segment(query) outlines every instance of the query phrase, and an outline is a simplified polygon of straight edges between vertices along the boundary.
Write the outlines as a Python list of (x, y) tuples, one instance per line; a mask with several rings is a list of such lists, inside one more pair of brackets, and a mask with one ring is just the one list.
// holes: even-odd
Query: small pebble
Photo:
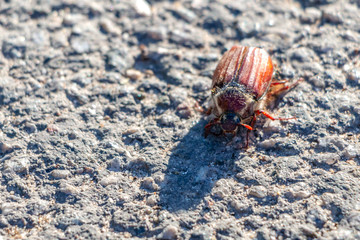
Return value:
[(184, 7), (177, 7), (175, 10), (178, 15), (186, 21), (190, 23), (194, 21), (196, 18), (197, 17), (195, 13), (192, 11)]
[(63, 20), (63, 25), (68, 26), (72, 26), (84, 20), (86, 18), (83, 15), (79, 14), (69, 14), (65, 16)]
[[(68, 97), (74, 104), (75, 105), (83, 105), (89, 102), (90, 100), (88, 96), (84, 94), (83, 94), (81, 90), (73, 86), (72, 88), (66, 89), (66, 93)], [(90, 109), (89, 111), (91, 111)]]
[(51, 45), (55, 48), (63, 48), (68, 46), (69, 45), (68, 38), (68, 33), (66, 31), (62, 30), (61, 30), (54, 33), (51, 38)]
[(139, 129), (135, 127), (131, 128), (129, 128), (123, 132), (122, 133), (123, 135), (127, 135), (135, 133), (139, 131)]
[(324, 163), (329, 165), (333, 165), (335, 163), (340, 160), (340, 156), (338, 154), (334, 153), (326, 153), (324, 154), (319, 154), (318, 157), (318, 162), (320, 163)]
[(147, 205), (151, 206), (155, 206), (157, 203), (157, 199), (156, 195), (151, 195), (151, 196), (147, 198), (146, 203)]
[(322, 19), (325, 20), (327, 22), (334, 24), (341, 24), (343, 21), (343, 19), (341, 15), (341, 12), (337, 12), (329, 11), (325, 10), (324, 12), (323, 10)]
[(177, 239), (178, 232), (178, 228), (177, 227), (173, 225), (170, 225), (166, 227), (163, 231), (158, 237), (159, 239), (163, 239), (168, 240)]
[(247, 213), (251, 213), (253, 211), (252, 206), (242, 202), (243, 201), (233, 200), (230, 204), (231, 206), (237, 213), (242, 214)]
[(0, 142), (0, 153), (4, 154), (7, 153), (11, 152), (13, 149), (13, 147), (9, 145), (10, 144), (4, 142)]
[(319, 168), (317, 170), (316, 168), (313, 172), (314, 175), (326, 175), (328, 172), (323, 169)]
[[(347, 40), (350, 41), (355, 42), (359, 42), (360, 38), (360, 35), (355, 32), (351, 31), (352, 30), (347, 30), (343, 35), (342, 33), (342, 37)], [(359, 72), (358, 73), (359, 75)]]
[(226, 189), (218, 189), (214, 191), (212, 195), (213, 195), (213, 197), (221, 199), (223, 199), (228, 196), (228, 191), (227, 193)]
[(84, 87), (85, 87), (93, 82), (93, 78), (92, 78), (90, 73), (84, 73), (86, 72), (79, 74), (75, 75), (73, 79), (72, 80), (72, 81), (77, 83), (79, 86)]
[(13, 171), (17, 173), (21, 173), (27, 171), (29, 167), (30, 163), (29, 159), (25, 157), (17, 157), (14, 159), (7, 159), (4, 163), (4, 170), (7, 171)]
[(119, 179), (115, 176), (106, 176), (108, 177), (104, 177), (99, 183), (103, 186), (105, 187), (109, 185), (113, 185), (118, 183)]
[(171, 104), (170, 98), (167, 96), (159, 96), (157, 104), (160, 107), (165, 108), (169, 108)]
[(109, 34), (112, 34), (116, 36), (120, 36), (121, 34), (121, 32), (120, 27), (115, 24), (114, 23), (114, 22), (107, 18), (102, 18), (99, 22), (99, 24), (102, 30)]
[(253, 196), (259, 198), (263, 198), (267, 196), (267, 189), (263, 186), (253, 186), (255, 187), (251, 187), (251, 188), (248, 195)]
[(325, 88), (326, 84), (326, 83), (322, 77), (318, 75), (314, 76), (311, 76), (309, 80), (309, 81), (313, 86), (321, 89)]
[(111, 170), (119, 171), (123, 166), (124, 165), (124, 161), (123, 159), (119, 157), (115, 157), (114, 160), (113, 158), (110, 164)]
[(0, 210), (1, 208), (2, 215), (6, 215), (14, 211), (14, 204), (10, 203), (2, 203), (0, 206)]
[(187, 90), (186, 90), (182, 88), (176, 88), (172, 90), (171, 89), (169, 96), (170, 94), (170, 99), (173, 105), (178, 106), (180, 104), (185, 102), (188, 97)]
[(293, 61), (304, 62), (311, 62), (313, 61), (315, 57), (315, 53), (311, 49), (304, 47), (299, 47), (301, 48), (291, 49), (288, 52), (288, 53), (290, 57)]
[(188, 106), (188, 103), (184, 103), (180, 104), (177, 108), (177, 113), (179, 116), (180, 117), (185, 119), (189, 119), (193, 114), (193, 113), (192, 109)]
[(124, 73), (125, 70), (130, 67), (134, 64), (134, 59), (132, 55), (128, 54), (128, 49), (126, 48), (120, 48), (116, 49), (113, 49), (109, 51), (105, 54), (106, 64), (108, 68), (112, 70), (116, 70), (121, 73)]
[(113, 117), (114, 113), (118, 112), (119, 110), (118, 108), (112, 105), (111, 105), (107, 107), (106, 106), (104, 113), (104, 114), (108, 116)]
[(31, 39), (36, 45), (41, 46), (50, 45), (48, 44), (49, 42), (49, 34), (47, 32), (43, 31), (36, 31), (32, 33), (31, 38)]
[(250, 37), (257, 34), (260, 31), (261, 27), (260, 23), (258, 22), (256, 22), (248, 18), (243, 18), (239, 21), (238, 22), (236, 27), (243, 37)]
[(194, 231), (191, 234), (190, 239), (197, 240), (213, 240), (217, 238), (213, 235), (215, 235), (215, 230), (214, 232), (211, 225), (204, 224), (200, 226), (192, 230)]
[(319, 9), (315, 8), (306, 8), (304, 14), (300, 16), (300, 21), (303, 23), (309, 24), (313, 24), (321, 18), (321, 11)]
[(88, 41), (86, 39), (78, 37), (74, 37), (72, 38), (71, 39), (71, 46), (76, 53), (78, 54), (89, 53), (90, 51), (90, 45)]
[(360, 84), (360, 67), (356, 68), (357, 67), (353, 67), (347, 64), (345, 65), (344, 65), (343, 69), (345, 72), (347, 76), (347, 80), (348, 79), (357, 84)]
[(4, 40), (2, 46), (2, 51), (3, 55), (7, 58), (16, 59), (24, 58), (25, 55), (27, 50), (27, 47), (24, 41), (25, 41), (25, 38), (23, 38), (19, 37), (18, 39)]
[[(1, 228), (6, 227), (9, 225), (9, 224), (5, 216), (2, 216), (5, 214), (3, 213), (0, 217), (0, 226)], [(0, 237), (0, 240), (3, 240), (4, 238), (3, 239), (1, 235)]]
[(327, 216), (326, 210), (322, 209), (323, 208), (318, 208), (315, 206), (314, 206), (307, 212), (306, 217), (306, 221), (310, 223), (315, 225), (319, 225), (321, 226), (323, 225), (328, 221)]
[(204, 166), (202, 167), (198, 170), (198, 171), (196, 175), (195, 181), (198, 182), (206, 181), (208, 178), (207, 173), (208, 175), (209, 169), (209, 167), (208, 166)]
[(358, 211), (353, 211), (351, 212), (350, 212), (347, 218), (347, 220), (350, 225), (350, 226), (354, 227), (358, 230), (360, 231), (360, 212)]
[(131, 79), (134, 80), (138, 80), (142, 78), (143, 76), (143, 74), (139, 71), (135, 69), (127, 69), (126, 72), (126, 76)]
[(284, 128), (282, 126), (280, 121), (273, 121), (269, 119), (270, 120), (266, 120), (265, 124), (263, 125), (263, 129), (264, 133), (278, 133), (284, 131)]
[(299, 199), (303, 199), (307, 198), (311, 196), (311, 193), (307, 191), (293, 191), (292, 194), (293, 197)]
[(25, 124), (25, 129), (26, 129), (28, 133), (34, 133), (36, 130), (37, 129), (35, 124), (27, 122)]
[(187, 47), (198, 48), (202, 48), (204, 45), (205, 44), (204, 37), (200, 32), (191, 31), (191, 32), (183, 30), (184, 29), (175, 29), (171, 32), (170, 36), (170, 40), (175, 43), (180, 44)]
[[(347, 111), (351, 111), (351, 104), (353, 100), (354, 99), (350, 99), (352, 98), (348, 96), (343, 94), (339, 94), (335, 95), (335, 97), (336, 101), (340, 104), (339, 105), (338, 107), (339, 111), (343, 112)], [(339, 140), (335, 138), (334, 141), (334, 142), (337, 146), (339, 144), (343, 147), (340, 148), (344, 148), (345, 145), (347, 145), (347, 143), (344, 143), (343, 140), (339, 139)], [(340, 79), (340, 77), (336, 77), (336, 79)], [(336, 144), (337, 142), (338, 144)]]
[(171, 115), (164, 115), (160, 118), (159, 122), (161, 122), (159, 123), (165, 126), (173, 126), (176, 121), (176, 117)]
[(141, 184), (141, 188), (142, 187), (146, 189), (151, 191), (155, 191), (159, 190), (159, 186), (157, 185), (152, 177), (146, 177), (142, 180)]
[(178, 69), (172, 68), (170, 68), (168, 72), (167, 70), (167, 82), (174, 85), (178, 85), (182, 84), (183, 80), (183, 71)]
[(331, 148), (333, 144), (334, 145), (341, 151), (342, 150), (348, 145), (347, 142), (338, 137), (334, 137), (326, 136), (328, 137), (320, 138), (318, 141), (318, 146), (319, 148), (323, 148), (325, 150)]
[(354, 158), (359, 155), (359, 150), (358, 150), (359, 148), (354, 147), (356, 146), (350, 145), (344, 150), (343, 154), (347, 159), (351, 159)]
[[(226, 179), (222, 179), (218, 181), (217, 181), (214, 188), (213, 187), (213, 191), (212, 195), (217, 198), (223, 199), (231, 194), (231, 185), (229, 185), (229, 181), (225, 180)], [(204, 168), (203, 171), (206, 171)], [(201, 172), (200, 174), (202, 174)]]
[(151, 27), (148, 29), (146, 31), (147, 36), (154, 40), (164, 40), (167, 36), (168, 32), (166, 27), (157, 26), (155, 27)]
[(262, 148), (266, 149), (270, 149), (274, 147), (277, 141), (274, 139), (269, 139), (265, 140), (259, 143), (259, 146)]
[(164, 182), (165, 178), (164, 174), (160, 173), (156, 173), (153, 177), (155, 182), (158, 184), (162, 184), (160, 183)]
[(150, 17), (152, 13), (151, 8), (148, 2), (144, 0), (134, 0), (130, 2), (132, 2), (132, 5), (138, 15), (139, 14), (140, 16), (149, 17)]
[(317, 237), (316, 228), (315, 226), (308, 224), (301, 226), (301, 229), (304, 234), (305, 235), (309, 237), (315, 238)]
[(78, 189), (74, 186), (70, 184), (63, 182), (61, 182), (59, 188), (60, 192), (62, 192), (66, 194), (76, 194), (78, 193)]
[(53, 134), (59, 131), (58, 127), (52, 124), (49, 124), (47, 127), (47, 131), (49, 134)]
[(104, 6), (105, 8), (104, 4), (101, 4), (101, 2), (88, 2), (89, 9), (93, 15), (97, 16), (103, 14), (104, 12)]
[(73, 131), (73, 132), (68, 133), (68, 136), (69, 140), (73, 140), (76, 139), (78, 134), (77, 133)]
[(65, 170), (57, 169), (55, 171), (54, 169), (51, 173), (51, 175), (55, 178), (60, 179), (64, 179), (71, 175), (71, 172), (69, 170)]

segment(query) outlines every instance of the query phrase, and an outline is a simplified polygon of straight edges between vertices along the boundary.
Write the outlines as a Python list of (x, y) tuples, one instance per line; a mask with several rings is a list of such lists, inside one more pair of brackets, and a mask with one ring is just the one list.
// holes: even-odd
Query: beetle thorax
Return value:
[(213, 95), (213, 98), (215, 110), (214, 114), (218, 116), (222, 115), (225, 112), (233, 112), (242, 118), (250, 117), (253, 113), (254, 105), (258, 103), (254, 98), (253, 94), (252, 94), (243, 87), (238, 85), (236, 86), (230, 84), (222, 89), (218, 89)]

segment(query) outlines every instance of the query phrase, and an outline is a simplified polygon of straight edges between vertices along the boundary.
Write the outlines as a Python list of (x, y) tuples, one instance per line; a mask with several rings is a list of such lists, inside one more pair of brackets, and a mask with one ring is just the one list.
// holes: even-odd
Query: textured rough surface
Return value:
[[(360, 156), (360, 60), (359, 53), (360, 31), (359, 1), (314, 0), (300, 1), (212, 1), (106, 0), (100, 1), (70, 0), (41, 0), (35, 1), (7, 0), (0, 2), (0, 238), (47, 239), (123, 239), (127, 238), (178, 239), (353, 239), (360, 238)], [(203, 137), (203, 129), (207, 121), (200, 108), (206, 108), (213, 71), (222, 54), (233, 45), (259, 46), (267, 50), (278, 67), (280, 77), (294, 81), (301, 76), (306, 80), (269, 107), (274, 116), (296, 116), (297, 120), (282, 122), (260, 118), (250, 138), (250, 148), (246, 151), (238, 148), (247, 133), (242, 130), (233, 141), (224, 137)]]

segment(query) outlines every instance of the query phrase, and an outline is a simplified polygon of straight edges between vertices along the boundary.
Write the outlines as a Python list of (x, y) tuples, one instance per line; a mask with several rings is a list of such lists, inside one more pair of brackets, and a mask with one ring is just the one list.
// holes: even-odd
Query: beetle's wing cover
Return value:
[(230, 50), (225, 53), (219, 62), (215, 70), (213, 75), (212, 88), (216, 87), (220, 87), (220, 88), (230, 82), (234, 79), (236, 73), (236, 69), (240, 59), (239, 58), (244, 56), (244, 50), (245, 52), (247, 47), (237, 46), (233, 46)]
[(246, 89), (254, 94), (256, 99), (260, 99), (265, 93), (270, 85), (273, 72), (273, 65), (270, 57), (266, 51), (258, 48), (241, 46), (235, 46), (228, 50), (224, 55), (217, 66), (213, 76), (212, 88), (216, 87), (220, 87), (220, 88), (230, 82), (234, 81), (246, 87)]

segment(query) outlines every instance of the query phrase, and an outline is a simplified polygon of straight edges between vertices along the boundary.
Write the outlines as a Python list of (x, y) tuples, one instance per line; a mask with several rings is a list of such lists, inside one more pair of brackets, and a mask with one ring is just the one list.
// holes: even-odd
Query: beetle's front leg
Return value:
[(213, 107), (209, 107), (205, 112), (206, 115), (208, 116), (212, 113)]
[(210, 133), (210, 130), (212, 126), (219, 124), (220, 122), (219, 118), (216, 118), (212, 120), (206, 125), (205, 124), (204, 131), (204, 135), (205, 139)]
[(249, 138), (250, 133), (253, 129), (256, 121), (256, 113), (252, 118), (250, 123), (251, 129), (248, 128), (246, 138), (246, 140), (245, 147), (243, 147), (247, 149), (248, 148)]

